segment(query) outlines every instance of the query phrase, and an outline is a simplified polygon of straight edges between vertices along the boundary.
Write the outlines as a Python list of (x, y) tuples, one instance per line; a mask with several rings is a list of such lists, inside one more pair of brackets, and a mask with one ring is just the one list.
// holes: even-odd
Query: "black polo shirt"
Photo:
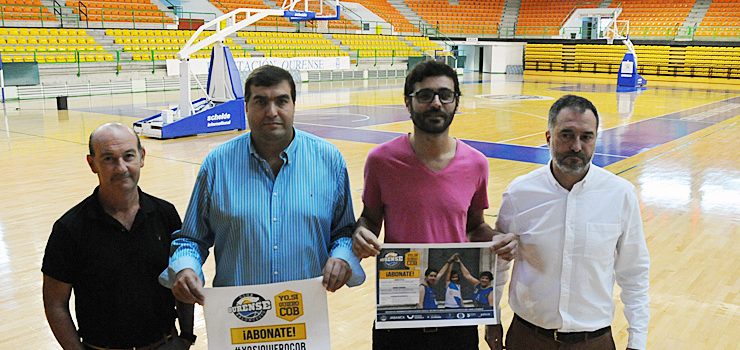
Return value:
[(160, 339), (172, 329), (176, 318), (175, 301), (171, 291), (158, 283), (158, 276), (167, 266), (172, 233), (181, 227), (180, 218), (174, 206), (168, 202), (146, 194), (139, 189), (140, 207), (130, 231), (104, 211), (98, 199), (98, 188), (92, 194), (67, 212), (54, 224), (43, 258), (42, 272), (55, 279), (72, 285), (75, 298), (75, 308), (79, 335), (85, 342), (102, 347), (125, 348), (150, 344)]

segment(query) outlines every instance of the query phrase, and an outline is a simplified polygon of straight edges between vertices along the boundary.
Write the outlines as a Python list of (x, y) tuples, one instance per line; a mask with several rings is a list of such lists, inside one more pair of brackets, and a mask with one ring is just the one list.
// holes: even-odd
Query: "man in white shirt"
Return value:
[[(582, 97), (567, 95), (556, 101), (550, 109), (546, 137), (552, 158), (548, 165), (514, 180), (504, 194), (497, 222), (497, 231), (519, 233), (519, 252), (513, 266), (509, 294), (509, 303), (515, 315), (505, 341), (507, 350), (532, 349), (579, 349), (588, 350), (615, 349), (610, 326), (614, 314), (613, 287), (615, 279), (622, 289), (621, 298), (629, 327), (628, 349), (646, 349), (649, 314), (649, 256), (643, 232), (638, 202), (633, 184), (591, 163), (598, 129), (598, 112), (591, 102)], [(509, 263), (500, 261), (499, 280), (505, 280)]]

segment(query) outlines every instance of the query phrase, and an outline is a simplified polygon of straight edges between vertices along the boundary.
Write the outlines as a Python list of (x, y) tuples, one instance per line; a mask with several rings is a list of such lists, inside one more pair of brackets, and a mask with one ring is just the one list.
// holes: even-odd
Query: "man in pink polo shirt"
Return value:
[[(373, 149), (368, 156), (365, 167), (364, 207), (353, 236), (353, 249), (360, 258), (378, 255), (380, 246), (378, 238), (383, 221), (385, 221), (385, 243), (451, 243), (473, 241), (494, 241), (494, 250), (500, 257), (511, 260), (517, 245), (514, 234), (499, 234), (484, 222), (483, 212), (488, 206), (487, 192), (488, 162), (483, 154), (459, 140), (449, 136), (448, 131), (459, 103), (460, 91), (457, 75), (451, 67), (434, 61), (426, 61), (416, 65), (407, 76), (404, 89), (405, 103), (414, 125), (413, 133), (398, 137)], [(450, 343), (457, 350), (478, 349), (477, 326), (456, 327), (373, 330), (373, 349), (450, 349)], [(502, 329), (500, 325), (489, 326), (489, 345), (493, 349), (500, 349)]]

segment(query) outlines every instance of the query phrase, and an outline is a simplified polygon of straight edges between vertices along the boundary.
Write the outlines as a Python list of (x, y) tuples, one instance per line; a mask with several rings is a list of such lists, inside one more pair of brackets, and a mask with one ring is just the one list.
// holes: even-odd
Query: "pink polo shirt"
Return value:
[(438, 172), (432, 171), (419, 160), (411, 147), (409, 135), (404, 135), (376, 147), (369, 153), (365, 168), (365, 186), (363, 194), (364, 205), (371, 208), (383, 208), (384, 214), (386, 243), (444, 243), (467, 242), (466, 227), (468, 210), (480, 210), (488, 208), (487, 190), (488, 170), (488, 162), (483, 154), (458, 139), (455, 156), (445, 168)]

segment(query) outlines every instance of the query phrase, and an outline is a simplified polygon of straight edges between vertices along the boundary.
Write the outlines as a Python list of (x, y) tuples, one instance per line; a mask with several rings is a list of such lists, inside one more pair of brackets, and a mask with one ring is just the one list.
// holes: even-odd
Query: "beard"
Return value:
[(454, 118), (455, 111), (449, 114), (445, 111), (432, 109), (424, 112), (417, 112), (412, 109), (411, 114), (411, 118), (415, 126), (422, 131), (431, 134), (440, 134), (446, 131), (451, 124)]
[(570, 176), (580, 176), (585, 174), (588, 169), (593, 153), (589, 157), (583, 152), (569, 152), (561, 153), (555, 152), (551, 147), (550, 151), (553, 164), (562, 172)]

